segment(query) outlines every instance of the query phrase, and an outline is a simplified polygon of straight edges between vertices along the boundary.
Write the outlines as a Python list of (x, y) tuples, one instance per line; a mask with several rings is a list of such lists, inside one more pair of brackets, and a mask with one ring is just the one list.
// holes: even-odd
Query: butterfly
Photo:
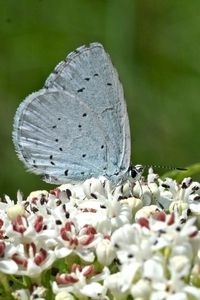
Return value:
[(81, 46), (67, 56), (65, 60), (61, 61), (47, 79), (42, 89), (29, 95), (19, 106), (14, 119), (13, 140), (18, 157), (31, 172), (42, 175), (43, 179), (48, 182), (58, 184), (80, 182), (92, 177), (104, 176), (117, 185), (130, 177), (136, 178), (143, 170), (142, 165), (130, 166), (130, 159), (131, 154), (129, 121), (124, 96), (123, 88), (119, 80), (118, 74), (111, 61), (110, 57), (100, 43), (92, 43), (88, 46)]

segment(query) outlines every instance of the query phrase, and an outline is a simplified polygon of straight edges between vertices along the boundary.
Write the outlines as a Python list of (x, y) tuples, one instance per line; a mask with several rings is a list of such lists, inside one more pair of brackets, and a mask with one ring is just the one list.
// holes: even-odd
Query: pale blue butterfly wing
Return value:
[(122, 181), (127, 174), (130, 163), (130, 134), (128, 116), (122, 87), (109, 56), (100, 43), (92, 43), (88, 47), (83, 46), (68, 55), (65, 61), (60, 62), (46, 81), (44, 88), (30, 95), (22, 102), (17, 111), (14, 122), (13, 140), (19, 157), (30, 171), (44, 176), (45, 180), (52, 183), (61, 183), (82, 181), (91, 177), (105, 176), (115, 183)]

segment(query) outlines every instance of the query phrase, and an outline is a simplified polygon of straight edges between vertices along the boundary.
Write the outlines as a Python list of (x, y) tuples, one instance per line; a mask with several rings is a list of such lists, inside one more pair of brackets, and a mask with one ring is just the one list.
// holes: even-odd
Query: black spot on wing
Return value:
[(77, 90), (78, 94), (79, 93), (84, 91), (86, 89), (84, 87)]
[(36, 165), (36, 160), (34, 158), (33, 162), (33, 166), (34, 168), (38, 168), (37, 163)]

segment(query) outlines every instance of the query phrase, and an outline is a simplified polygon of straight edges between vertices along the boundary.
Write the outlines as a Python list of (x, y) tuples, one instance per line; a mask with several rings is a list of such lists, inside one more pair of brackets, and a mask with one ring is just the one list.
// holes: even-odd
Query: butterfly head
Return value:
[(141, 177), (143, 173), (144, 169), (144, 167), (142, 165), (138, 164), (136, 165), (132, 165), (130, 166), (128, 171), (130, 176), (133, 180), (134, 182), (138, 180), (140, 180)]

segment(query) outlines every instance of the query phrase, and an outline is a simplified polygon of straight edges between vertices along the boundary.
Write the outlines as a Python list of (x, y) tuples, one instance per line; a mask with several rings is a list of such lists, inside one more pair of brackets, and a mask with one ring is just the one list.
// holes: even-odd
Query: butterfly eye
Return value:
[(144, 169), (144, 167), (143, 166), (138, 164), (139, 165), (131, 166), (129, 168), (129, 172), (131, 179), (132, 177), (134, 181), (136, 181), (140, 179), (143, 173)]

